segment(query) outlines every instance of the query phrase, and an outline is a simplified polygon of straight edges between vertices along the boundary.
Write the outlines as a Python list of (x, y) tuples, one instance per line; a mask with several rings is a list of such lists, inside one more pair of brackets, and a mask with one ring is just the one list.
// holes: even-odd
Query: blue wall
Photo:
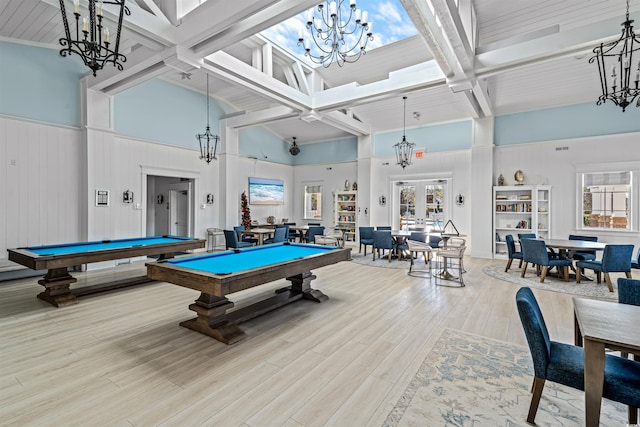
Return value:
[[(409, 142), (414, 143), (416, 148), (426, 148), (426, 153), (470, 149), (472, 144), (472, 124), (471, 120), (407, 129), (406, 134), (406, 138)], [(374, 139), (374, 157), (379, 157), (386, 158), (395, 156), (393, 145), (401, 141), (403, 134), (402, 130), (387, 132), (375, 134)]]
[(621, 108), (609, 102), (599, 106), (594, 102), (574, 105), (500, 116), (495, 118), (494, 142), (497, 146), (524, 143), (622, 133), (640, 131), (640, 109), (632, 105), (623, 113)]
[(243, 157), (254, 157), (261, 160), (289, 165), (293, 165), (293, 159), (288, 150), (290, 145), (272, 133), (261, 127), (252, 127), (239, 130), (239, 155)]
[(14, 43), (0, 42), (0, 113), (50, 123), (77, 127), (81, 125), (80, 102), (80, 78), (89, 71), (78, 56), (61, 57), (58, 50), (44, 48)]
[(300, 152), (297, 156), (293, 157), (293, 164), (297, 165), (321, 164), (328, 163), (337, 163), (353, 161), (357, 161), (358, 155), (358, 144), (357, 139), (354, 135), (354, 137), (329, 141), (317, 143), (300, 145)]

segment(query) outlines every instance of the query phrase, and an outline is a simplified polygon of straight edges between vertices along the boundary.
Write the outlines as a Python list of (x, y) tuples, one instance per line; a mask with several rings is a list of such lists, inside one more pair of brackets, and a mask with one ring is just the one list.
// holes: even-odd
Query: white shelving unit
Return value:
[(342, 229), (346, 229), (345, 235), (345, 239), (355, 240), (357, 225), (357, 191), (338, 191), (335, 193), (334, 222), (334, 226)]
[(550, 238), (551, 186), (545, 185), (522, 185), (520, 186), (494, 186), (493, 191), (494, 212), (493, 216), (494, 248), (493, 252), (494, 258), (506, 258), (507, 252), (505, 235), (511, 234), (516, 242), (518, 242), (518, 234), (529, 233), (535, 233), (537, 237)]

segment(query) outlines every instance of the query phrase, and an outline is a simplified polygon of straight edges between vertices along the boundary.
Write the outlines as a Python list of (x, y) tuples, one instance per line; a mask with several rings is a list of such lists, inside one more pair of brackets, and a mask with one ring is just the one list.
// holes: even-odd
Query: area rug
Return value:
[[(449, 329), (445, 329), (384, 422), (383, 427), (436, 426), (528, 426), (526, 419), (531, 398), (530, 389), (533, 377), (533, 369), (528, 348), (486, 338)], [(579, 426), (584, 423), (584, 392), (550, 382), (546, 382), (535, 420), (537, 426)], [(627, 419), (626, 406), (603, 399), (601, 414), (602, 425), (625, 426)]]
[(583, 296), (617, 301), (618, 296), (616, 279), (612, 274), (612, 279), (614, 292), (609, 292), (607, 285), (603, 282), (599, 284), (595, 281), (586, 281), (582, 280), (580, 284), (576, 283), (574, 278), (567, 282), (562, 279), (551, 277), (545, 278), (544, 282), (540, 283), (539, 278), (535, 274), (535, 269), (529, 267), (524, 279), (519, 276), (521, 271), (517, 266), (517, 261), (513, 263), (516, 267), (512, 266), (508, 272), (503, 271), (506, 265), (506, 261), (503, 263), (493, 264), (482, 269), (483, 273), (495, 278), (518, 285), (518, 287), (525, 286), (546, 290)]
[[(368, 251), (366, 257), (362, 253), (358, 253), (357, 250), (352, 250), (352, 261), (362, 265), (377, 267), (408, 270), (410, 266), (410, 261), (407, 259), (399, 260), (393, 257), (390, 263), (387, 257), (379, 258), (377, 256), (375, 261), (372, 260), (372, 254)], [(418, 266), (415, 268), (425, 269), (424, 259), (420, 258), (413, 261)]]

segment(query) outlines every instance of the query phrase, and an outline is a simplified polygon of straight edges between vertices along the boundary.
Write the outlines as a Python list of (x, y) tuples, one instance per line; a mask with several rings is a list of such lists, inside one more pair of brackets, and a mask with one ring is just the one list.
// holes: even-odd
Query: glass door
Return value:
[(394, 214), (393, 223), (399, 225), (400, 229), (410, 229), (421, 228), (426, 231), (441, 230), (446, 221), (448, 209), (447, 200), (445, 197), (448, 181), (444, 180), (419, 180), (421, 181), (402, 182), (396, 183), (396, 189), (397, 193), (393, 200), (398, 201), (398, 207), (393, 209)]

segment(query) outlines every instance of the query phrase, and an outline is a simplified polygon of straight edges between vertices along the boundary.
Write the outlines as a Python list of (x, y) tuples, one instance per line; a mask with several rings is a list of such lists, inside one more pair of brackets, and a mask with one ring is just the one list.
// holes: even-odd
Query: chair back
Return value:
[[(575, 240), (586, 241), (597, 242), (599, 237), (595, 236), (577, 235), (570, 234), (569, 236), (569, 240)], [(590, 254), (594, 256), (594, 258), (596, 254), (596, 250), (581, 250), (577, 253), (582, 254)]]
[(618, 278), (617, 284), (618, 286), (618, 301), (619, 303), (635, 305), (640, 307), (640, 280), (636, 279), (622, 278)]
[(634, 245), (611, 245), (607, 244), (603, 252), (602, 261), (602, 268), (603, 272), (629, 272), (631, 269), (631, 258), (633, 254)]
[(394, 245), (393, 238), (390, 231), (385, 230), (381, 231), (375, 230), (374, 233), (373, 249), (393, 249)]
[(529, 238), (525, 238), (521, 240), (521, 244), (523, 257), (523, 261), (532, 263), (538, 265), (545, 266), (549, 266), (549, 258), (545, 242), (542, 240), (533, 239)]
[(295, 240), (296, 237), (298, 237), (298, 233), (296, 231), (292, 231), (290, 228), (291, 226), (295, 226), (297, 224), (294, 222), (285, 222), (284, 225), (287, 226), (288, 233), (287, 234), (287, 238), (290, 240)]
[(234, 227), (234, 230), (224, 230), (224, 234), (226, 243), (226, 248), (238, 248), (239, 244), (239, 242), (236, 227)]
[(359, 233), (361, 242), (364, 239), (372, 242), (374, 237), (374, 227), (359, 227)]
[(317, 223), (313, 222), (315, 223), (309, 223), (307, 224), (311, 227), (312, 226), (321, 226), (321, 223)]
[(522, 233), (517, 235), (519, 240), (528, 239), (535, 239), (536, 237), (537, 236), (533, 233)]
[(505, 236), (505, 239), (508, 252), (508, 257), (512, 259), (514, 254), (517, 253), (513, 236), (509, 234)]
[(322, 226), (310, 226), (308, 231), (307, 234), (307, 242), (311, 243), (315, 242), (315, 236), (318, 235), (323, 235), (324, 233), (325, 228)]
[(546, 378), (547, 367), (550, 361), (551, 342), (547, 328), (542, 314), (536, 299), (530, 288), (526, 287), (521, 287), (516, 294), (516, 302), (518, 311), (532, 357), (534, 366), (535, 376), (544, 379)]
[(427, 236), (427, 234), (423, 232), (417, 231), (412, 231), (409, 236), (409, 240), (422, 242), (426, 242)]
[(242, 238), (242, 232), (246, 229), (242, 226), (234, 226), (233, 228), (237, 235), (237, 239), (239, 242)]
[(437, 235), (429, 234), (428, 238), (428, 242), (431, 247), (434, 248), (438, 248), (439, 246), (440, 241), (442, 240), (441, 236)]
[(391, 226), (378, 226), (377, 225), (376, 230), (383, 231), (390, 231), (392, 230)]
[(270, 240), (270, 243), (281, 243), (287, 241), (288, 229), (288, 227), (277, 227), (274, 232), (274, 236), (272, 240)]

